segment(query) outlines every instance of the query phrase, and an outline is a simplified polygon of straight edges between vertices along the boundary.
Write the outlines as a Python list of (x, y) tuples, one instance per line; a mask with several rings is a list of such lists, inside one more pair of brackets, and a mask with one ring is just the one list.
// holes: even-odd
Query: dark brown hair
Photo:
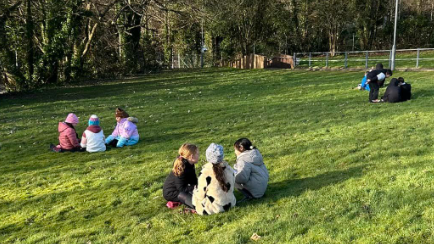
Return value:
[(116, 108), (115, 115), (115, 117), (126, 118), (130, 117), (129, 116), (129, 115), (126, 111), (121, 108), (117, 107), (119, 108)]
[(225, 178), (224, 171), (226, 167), (220, 165), (223, 165), (223, 163), (218, 163), (220, 164), (213, 164), (213, 170), (217, 180), (218, 180), (219, 184), (221, 187), (223, 191), (228, 192), (230, 187), (230, 186), (226, 185), (225, 180)]

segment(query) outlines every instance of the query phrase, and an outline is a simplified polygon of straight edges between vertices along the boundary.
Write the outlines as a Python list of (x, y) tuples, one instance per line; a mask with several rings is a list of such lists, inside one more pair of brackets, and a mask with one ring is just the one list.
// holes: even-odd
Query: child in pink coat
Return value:
[(77, 116), (73, 113), (69, 113), (67, 117), (64, 122), (59, 122), (58, 128), (59, 136), (59, 145), (55, 146), (51, 143), (50, 148), (52, 151), (59, 152), (72, 151), (70, 152), (81, 151), (80, 142), (78, 135), (75, 130), (75, 126), (78, 124), (79, 120)]
[(106, 144), (115, 147), (119, 148), (125, 146), (129, 146), (137, 144), (139, 140), (139, 136), (136, 124), (138, 120), (133, 117), (129, 117), (128, 113), (120, 108), (117, 108), (115, 114), (117, 125), (112, 134), (106, 138)]

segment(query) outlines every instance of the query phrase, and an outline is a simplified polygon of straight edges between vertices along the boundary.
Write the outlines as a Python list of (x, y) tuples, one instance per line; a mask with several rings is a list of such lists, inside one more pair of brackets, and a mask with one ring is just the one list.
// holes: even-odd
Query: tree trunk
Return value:
[(27, 10), (26, 19), (26, 28), (27, 48), (27, 74), (26, 74), (28, 82), (31, 84), (32, 82), (34, 70), (34, 44), (33, 39), (34, 25), (32, 17), (31, 2), (31, 0), (27, 0), (26, 5)]

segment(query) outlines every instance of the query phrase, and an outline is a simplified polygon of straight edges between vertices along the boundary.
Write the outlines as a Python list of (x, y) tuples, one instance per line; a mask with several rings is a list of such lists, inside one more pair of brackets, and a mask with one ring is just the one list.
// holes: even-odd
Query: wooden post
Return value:
[(420, 54), (420, 50), (418, 47), (417, 52), (416, 67), (417, 69), (419, 66), (419, 62)]
[(329, 58), (329, 54), (327, 51), (326, 56), (326, 69), (328, 66)]

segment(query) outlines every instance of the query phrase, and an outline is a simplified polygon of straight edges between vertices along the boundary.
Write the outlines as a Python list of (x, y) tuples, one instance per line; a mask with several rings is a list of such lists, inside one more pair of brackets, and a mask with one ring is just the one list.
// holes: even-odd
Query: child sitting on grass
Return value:
[(236, 164), (233, 166), (236, 172), (235, 179), (235, 187), (244, 194), (244, 199), (240, 201), (248, 200), (254, 198), (259, 198), (263, 196), (267, 188), (269, 177), (267, 169), (263, 161), (263, 158), (259, 150), (254, 147), (249, 139), (245, 138), (242, 138), (237, 140), (234, 144), (234, 150), (237, 157)]
[(406, 83), (402, 77), (398, 77), (399, 87), (401, 87), (401, 101), (406, 101), (411, 99), (411, 84)]
[(381, 102), (385, 102), (394, 103), (401, 102), (401, 88), (398, 86), (399, 82), (396, 78), (392, 78), (383, 96), (382, 97)]
[(193, 194), (193, 204), (198, 214), (203, 215), (208, 215), (217, 213), (227, 211), (237, 203), (233, 193), (235, 182), (233, 169), (227, 164), (229, 163), (223, 161), (224, 154), (223, 153), (223, 146), (213, 143), (206, 149), (206, 156), (208, 163), (203, 166), (198, 181), (198, 185)]
[(197, 146), (193, 144), (185, 143), (180, 147), (178, 151), (178, 155), (173, 164), (173, 167), (170, 173), (166, 179), (163, 188), (163, 196), (167, 201), (172, 202), (180, 202), (189, 207), (194, 209), (192, 202), (192, 193), (198, 181), (197, 178), (194, 165), (198, 162), (199, 158), (199, 151)]
[(59, 136), (59, 145), (55, 146), (52, 144), (50, 145), (50, 149), (55, 152), (65, 152), (69, 151), (71, 152), (82, 151), (81, 147), (80, 146), (80, 141), (76, 132), (75, 127), (79, 122), (79, 120), (77, 116), (73, 113), (69, 113), (67, 117), (64, 122), (59, 122), (58, 128)]
[(105, 141), (105, 137), (103, 131), (100, 126), (100, 122), (98, 117), (96, 115), (92, 115), (89, 120), (87, 129), (83, 132), (82, 137), (81, 144), (80, 142), (81, 147), (86, 149), (86, 151), (91, 152), (101, 152), (106, 150)]
[(106, 139), (105, 143), (108, 145), (119, 148), (125, 146), (129, 146), (137, 144), (139, 140), (139, 136), (136, 124), (138, 122), (137, 118), (129, 117), (128, 113), (121, 108), (117, 108), (115, 114), (117, 125), (112, 134), (108, 137)]

